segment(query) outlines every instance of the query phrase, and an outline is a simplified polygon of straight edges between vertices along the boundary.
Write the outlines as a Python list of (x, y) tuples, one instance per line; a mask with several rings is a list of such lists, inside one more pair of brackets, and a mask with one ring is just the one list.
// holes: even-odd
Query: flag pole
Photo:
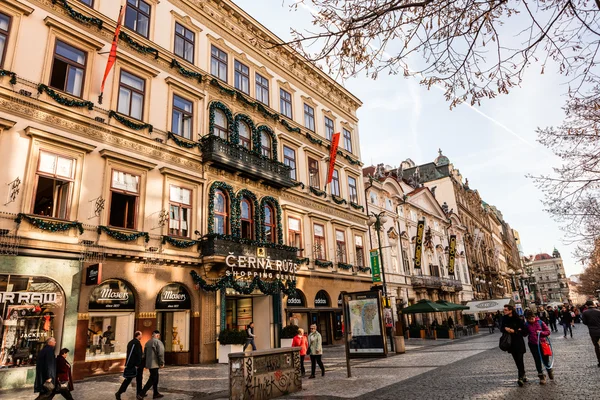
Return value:
[(116, 61), (117, 55), (117, 50), (119, 35), (123, 18), (123, 5), (121, 5), (120, 8), (116, 26), (114, 35), (110, 50), (108, 59), (100, 89), (100, 94), (98, 99), (98, 103), (102, 104), (104, 88), (107, 77), (112, 68)]

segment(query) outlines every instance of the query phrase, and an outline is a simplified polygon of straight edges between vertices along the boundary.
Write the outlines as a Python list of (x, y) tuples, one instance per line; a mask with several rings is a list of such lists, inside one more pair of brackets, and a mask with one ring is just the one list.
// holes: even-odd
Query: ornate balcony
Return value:
[(266, 158), (252, 152), (238, 145), (232, 144), (214, 135), (205, 135), (200, 142), (200, 147), (203, 156), (203, 160), (214, 164), (225, 170), (235, 171), (254, 179), (263, 180), (271, 186), (279, 188), (288, 188), (294, 186), (294, 182), (291, 178), (291, 168), (277, 161)]
[(454, 292), (463, 290), (462, 283), (458, 280), (445, 278), (434, 276), (415, 276), (413, 275), (411, 279), (412, 285), (415, 288), (438, 289), (447, 292)]
[[(212, 235), (208, 235), (201, 240), (200, 247), (201, 253), (203, 257), (209, 257), (224, 258), (232, 253), (236, 256), (246, 256), (270, 258), (272, 260), (291, 260), (295, 262), (298, 248), (282, 245), (276, 245), (269, 243), (261, 243), (249, 240)], [(259, 254), (259, 248), (265, 250), (265, 254)]]

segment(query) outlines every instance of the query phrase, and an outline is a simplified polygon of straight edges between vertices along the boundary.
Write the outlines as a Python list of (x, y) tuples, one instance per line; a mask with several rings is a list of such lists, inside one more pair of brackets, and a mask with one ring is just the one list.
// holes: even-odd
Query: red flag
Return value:
[(99, 98), (99, 103), (102, 104), (102, 100), (104, 88), (107, 77), (115, 62), (116, 62), (118, 41), (120, 31), (125, 9), (121, 6), (114, 35), (111, 48), (108, 59), (101, 86), (101, 92)]
[(339, 132), (332, 135), (330, 151), (329, 164), (327, 179), (326, 184), (329, 184), (332, 180), (335, 162), (336, 159), (338, 146), (340, 137), (340, 133)]

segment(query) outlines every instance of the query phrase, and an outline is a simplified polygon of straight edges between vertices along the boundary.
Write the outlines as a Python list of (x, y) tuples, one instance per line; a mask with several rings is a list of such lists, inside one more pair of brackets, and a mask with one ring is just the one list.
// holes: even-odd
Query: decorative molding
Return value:
[(89, 314), (87, 313), (78, 313), (77, 316), (77, 320), (89, 320)]
[(198, 176), (193, 175), (173, 169), (169, 167), (161, 167), (159, 169), (160, 173), (164, 175), (196, 183), (202, 184), (207, 181), (204, 177)]
[[(309, 97), (302, 95), (300, 96), (304, 103), (306, 103), (312, 107), (316, 111), (318, 107), (318, 104), (311, 98), (313, 97)], [(315, 124), (316, 126), (317, 117), (315, 114)]]
[(94, 38), (79, 31), (75, 31), (70, 27), (55, 19), (49, 16), (44, 19), (45, 24), (50, 27), (58, 31), (62, 34), (66, 35), (80, 42), (84, 43), (88, 46), (98, 51), (103, 48), (105, 44), (103, 42), (99, 41)]
[(71, 149), (75, 149), (83, 152), (88, 153), (92, 152), (98, 146), (89, 144), (73, 139), (69, 138), (50, 132), (38, 129), (29, 125), (25, 130), (25, 132), (27, 135), (37, 139), (41, 139), (44, 141), (65, 146)]
[(3, 0), (3, 3), (7, 6), (27, 16), (34, 12), (34, 8), (31, 7), (22, 3), (21, 1), (17, 0)]
[(142, 71), (146, 76), (156, 77), (160, 74), (160, 70), (154, 68), (138, 61), (126, 54), (119, 48), (117, 52), (117, 63), (121, 63), (125, 64), (131, 68), (135, 69), (137, 71)]
[(139, 159), (140, 158), (128, 156), (114, 151), (106, 149), (102, 149), (99, 153), (100, 153), (101, 157), (126, 163), (131, 164), (146, 170), (151, 170), (155, 168), (157, 164)]
[[(203, 30), (200, 26), (196, 25), (189, 16), (185, 15), (182, 15), (178, 13), (174, 10), (169, 11), (173, 16), (175, 19), (184, 24), (187, 25), (186, 28), (193, 30), (197, 33), (201, 33)], [(193, 29), (189, 28), (192, 27)]]
[(198, 91), (198, 89), (192, 87), (178, 80), (177, 80), (170, 76), (165, 78), (165, 82), (170, 85), (179, 90), (185, 92), (188, 96), (192, 97), (196, 100), (200, 100), (204, 98), (204, 93)]
[(140, 312), (137, 314), (137, 318), (140, 319), (155, 319), (157, 315), (157, 313), (155, 312)]
[(16, 121), (9, 120), (4, 118), (0, 117), (0, 131), (11, 129), (16, 123)]

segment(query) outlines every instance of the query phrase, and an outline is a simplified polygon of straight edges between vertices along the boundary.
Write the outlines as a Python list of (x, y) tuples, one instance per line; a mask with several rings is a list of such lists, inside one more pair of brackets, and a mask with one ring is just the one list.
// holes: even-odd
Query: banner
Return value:
[(327, 177), (326, 184), (329, 184), (332, 180), (332, 179), (337, 152), (340, 136), (339, 132), (332, 135), (330, 151), (329, 160), (329, 164)]
[(449, 257), (448, 272), (451, 276), (455, 274), (455, 266), (456, 244), (456, 235), (451, 235), (450, 237), (449, 250)]
[(419, 220), (417, 226), (417, 231), (415, 249), (414, 264), (414, 268), (422, 268), (422, 242), (424, 230), (425, 220)]
[(121, 6), (113, 39), (110, 51), (101, 86), (99, 99), (99, 103), (102, 104), (102, 100), (104, 89), (105, 84), (107, 77), (115, 62), (116, 62), (118, 41), (120, 31), (125, 9)]
[(375, 249), (370, 251), (371, 268), (372, 272), (372, 279), (374, 283), (381, 282), (381, 273), (379, 259), (379, 254), (377, 249)]

